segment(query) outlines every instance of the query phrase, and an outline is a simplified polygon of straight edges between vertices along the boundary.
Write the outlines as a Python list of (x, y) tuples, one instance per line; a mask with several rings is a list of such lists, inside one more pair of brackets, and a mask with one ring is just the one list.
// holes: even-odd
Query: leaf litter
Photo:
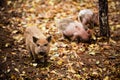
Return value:
[[(1, 33), (0, 34), (1, 38), (0, 49), (1, 55), (0, 59), (1, 63), (0, 62), (1, 66), (0, 70), (1, 70), (0, 78), (4, 80), (5, 79), (9, 79), (14, 80), (18, 79), (22, 80), (26, 79), (35, 80), (83, 80), (90, 79), (97, 80), (95, 79), (112, 80), (116, 80), (120, 79), (120, 46), (120, 36), (118, 36), (119, 31), (119, 24), (120, 22), (116, 20), (110, 20), (115, 17), (114, 16), (115, 11), (114, 10), (116, 6), (114, 1), (113, 0), (109, 0), (109, 5), (110, 11), (114, 11), (110, 13), (110, 19), (109, 21), (111, 29), (111, 33), (112, 37), (111, 36), (110, 42), (102, 41), (101, 40), (101, 36), (99, 40), (94, 43), (84, 43), (80, 42), (80, 43), (68, 41), (68, 40), (63, 38), (61, 41), (62, 34), (58, 32), (58, 30), (56, 26), (56, 21), (63, 18), (71, 18), (74, 20), (76, 20), (79, 10), (87, 8), (90, 8), (97, 12), (97, 1), (95, 0), (70, 0), (66, 1), (60, 0), (35, 0), (31, 1), (29, 0), (21, 1), (23, 0), (19, 0), (14, 2), (10, 1), (6, 2), (8, 6), (12, 4), (14, 5), (12, 7), (7, 9), (3, 9), (2, 14), (0, 14), (0, 18), (1, 16), (5, 16), (0, 19), (1, 24), (0, 25), (0, 29)], [(49, 53), (49, 57), (50, 57), (48, 61), (50, 62), (46, 67), (42, 66), (38, 66), (38, 64), (36, 63), (32, 63), (28, 52), (25, 48), (23, 35), (25, 27), (29, 27), (27, 26), (38, 26), (43, 32), (46, 36), (48, 35), (52, 35), (51, 48)], [(96, 38), (93, 33), (92, 37), (95, 41), (97, 39)], [(119, 23), (116, 26), (115, 23)], [(117, 4), (120, 4), (118, 1)], [(96, 26), (95, 29), (96, 31)]]

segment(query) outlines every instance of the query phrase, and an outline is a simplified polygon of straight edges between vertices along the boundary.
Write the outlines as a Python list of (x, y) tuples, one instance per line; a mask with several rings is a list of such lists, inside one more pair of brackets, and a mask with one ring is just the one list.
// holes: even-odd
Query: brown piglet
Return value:
[(47, 60), (47, 56), (50, 49), (49, 43), (51, 39), (51, 36), (47, 37), (40, 31), (40, 29), (35, 26), (31, 27), (27, 27), (24, 34), (26, 47), (30, 54), (32, 58), (32, 60), (36, 61), (34, 62), (39, 62), (39, 59), (43, 58), (42, 59), (41, 63), (42, 62), (46, 62)]

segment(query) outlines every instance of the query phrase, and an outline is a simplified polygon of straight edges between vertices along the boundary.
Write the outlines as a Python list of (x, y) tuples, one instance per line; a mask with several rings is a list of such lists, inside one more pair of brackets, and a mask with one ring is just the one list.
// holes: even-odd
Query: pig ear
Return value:
[(48, 36), (47, 39), (48, 43), (49, 41), (50, 43), (52, 36)]
[(82, 17), (82, 16), (78, 16), (78, 19), (81, 23), (83, 18)]
[(39, 38), (37, 38), (33, 36), (33, 42), (36, 43), (38, 39)]

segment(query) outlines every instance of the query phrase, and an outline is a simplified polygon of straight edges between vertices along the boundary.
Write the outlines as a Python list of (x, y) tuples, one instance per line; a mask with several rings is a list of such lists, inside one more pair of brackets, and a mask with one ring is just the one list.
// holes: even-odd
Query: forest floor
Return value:
[[(85, 43), (81, 42), (79, 43), (66, 40), (68, 39), (60, 40), (61, 36), (56, 26), (56, 21), (61, 19), (64, 18), (72, 18), (73, 20), (77, 20), (77, 16), (80, 10), (82, 9), (89, 8), (96, 12), (98, 12), (98, 3), (94, 0), (44, 0), (19, 0), (15, 1), (8, 1), (7, 4), (6, 8), (1, 8), (0, 13), (0, 80), (120, 80), (120, 26), (120, 2), (116, 0), (116, 4), (113, 0), (109, 0), (109, 22), (111, 33), (111, 40), (107, 41), (100, 39), (103, 37), (95, 37), (98, 39), (90, 43)], [(49, 63), (47, 66), (40, 66), (39, 67), (37, 63), (32, 63), (30, 56), (28, 52), (25, 47), (24, 37), (23, 36), (25, 28), (29, 26), (36, 26), (40, 28), (46, 36), (47, 35), (51, 35), (52, 37), (52, 41), (50, 42)], [(99, 35), (99, 27), (97, 26), (93, 28), (95, 35)]]

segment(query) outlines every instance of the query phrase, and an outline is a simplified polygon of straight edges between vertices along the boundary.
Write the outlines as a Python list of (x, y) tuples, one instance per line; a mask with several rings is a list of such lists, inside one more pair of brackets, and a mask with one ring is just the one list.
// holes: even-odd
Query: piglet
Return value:
[(81, 22), (73, 21), (70, 19), (64, 19), (58, 22), (58, 29), (60, 29), (60, 30), (63, 34), (63, 35), (73, 41), (76, 40), (83, 39), (81, 40), (88, 41), (91, 35), (89, 30), (85, 30), (85, 29), (82, 23)]
[(49, 43), (51, 39), (51, 36), (47, 37), (39, 30), (41, 29), (39, 29), (35, 26), (31, 27), (27, 27), (24, 34), (25, 41), (26, 47), (30, 54), (32, 58), (35, 62), (39, 62), (36, 60), (39, 60), (41, 57), (42, 55), (44, 60), (42, 61), (46, 62), (47, 60), (47, 55), (49, 51), (50, 48)]
[(78, 15), (78, 19), (81, 23), (82, 21), (82, 24), (87, 26), (87, 28), (93, 28), (96, 24), (98, 27), (99, 23), (99, 20), (98, 13), (94, 13), (91, 9), (83, 9), (82, 11), (81, 9)]

